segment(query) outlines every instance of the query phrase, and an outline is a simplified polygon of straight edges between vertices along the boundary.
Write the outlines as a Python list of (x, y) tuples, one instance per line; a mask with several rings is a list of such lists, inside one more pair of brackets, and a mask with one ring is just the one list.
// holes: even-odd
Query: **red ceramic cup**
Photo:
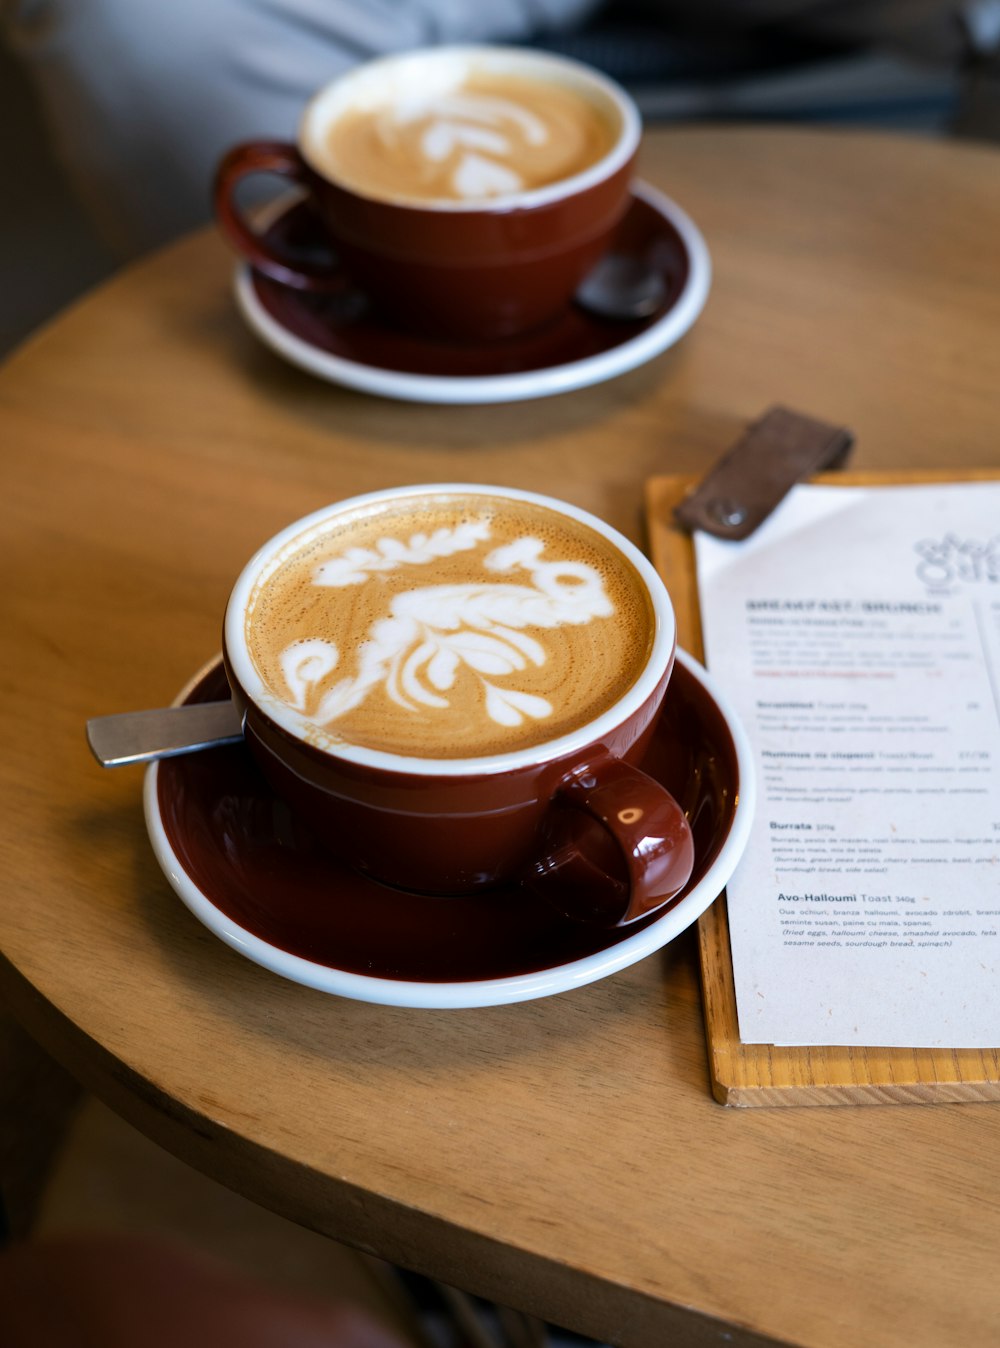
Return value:
[[(292, 287), (320, 292), (346, 287), (345, 275), (393, 320), (429, 334), (487, 339), (519, 334), (543, 323), (565, 308), (583, 277), (603, 254), (625, 209), (642, 125), (634, 102), (618, 85), (577, 61), (516, 48), (441, 47), (381, 59), (356, 68), (318, 92), (305, 108), (296, 144), (257, 140), (236, 146), (219, 163), (214, 186), (215, 212), (221, 228), (235, 248), (260, 271)], [(340, 181), (322, 151), (327, 133), (340, 117), (377, 99), (413, 97), (413, 91), (449, 90), (477, 71), (564, 86), (594, 105), (613, 133), (609, 150), (582, 171), (535, 189), (464, 200), (418, 200)], [(280, 174), (305, 190), (319, 212), (340, 265), (294, 258), (275, 249), (254, 232), (233, 200), (236, 187), (245, 176), (262, 173)]]
[[(566, 503), (514, 489), (457, 484), (398, 488), (340, 502), (293, 524), (265, 544), (248, 563), (231, 593), (224, 625), (224, 658), (234, 700), (245, 716), (245, 739), (270, 783), (336, 855), (383, 882), (405, 889), (449, 896), (521, 881), (573, 917), (615, 925), (634, 921), (677, 898), (690, 876), (695, 856), (689, 823), (671, 794), (636, 766), (652, 733), (675, 660), (675, 621), (669, 596), (653, 567), (632, 544), (602, 521)], [(539, 505), (601, 534), (624, 558), (648, 595), (651, 627), (645, 661), (631, 686), (596, 718), (554, 739), (511, 751), (466, 758), (416, 756), (360, 746), (321, 730), (265, 684), (247, 643), (247, 620), (263, 580), (337, 522), (370, 516), (403, 500), (436, 502), (454, 495)]]

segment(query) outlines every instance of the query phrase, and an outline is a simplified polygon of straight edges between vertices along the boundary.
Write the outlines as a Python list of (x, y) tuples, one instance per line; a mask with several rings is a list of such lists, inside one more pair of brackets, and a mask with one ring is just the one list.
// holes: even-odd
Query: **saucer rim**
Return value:
[[(692, 890), (659, 918), (633, 935), (603, 950), (541, 970), (485, 980), (425, 982), (364, 975), (318, 963), (282, 950), (246, 929), (219, 909), (188, 875), (169, 842), (159, 807), (157, 763), (146, 769), (143, 793), (144, 817), (154, 856), (175, 893), (201, 924), (245, 958), (290, 981), (319, 991), (369, 1003), (420, 1009), (464, 1009), (511, 1004), (557, 994), (606, 978), (657, 951), (695, 922), (723, 891), (747, 845), (756, 803), (756, 783), (751, 745), (739, 717), (706, 668), (679, 647), (676, 657), (715, 704), (732, 738), (737, 761), (738, 785), (729, 832), (713, 863)], [(178, 706), (218, 662), (216, 657), (194, 675), (173, 701)]]
[[(458, 405), (510, 402), (563, 393), (605, 382), (642, 365), (675, 344), (692, 327), (704, 307), (711, 287), (712, 266), (707, 244), (691, 217), (673, 199), (639, 178), (631, 184), (630, 195), (645, 202), (675, 229), (688, 255), (688, 274), (679, 296), (658, 320), (630, 339), (580, 360), (529, 371), (484, 376), (426, 375), (364, 363), (321, 350), (290, 331), (267, 311), (256, 293), (253, 268), (246, 262), (237, 263), (233, 278), (234, 298), (245, 321), (263, 342), (294, 365), (330, 382), (371, 394), (403, 401)], [(301, 199), (284, 197), (258, 216), (258, 227), (266, 228)]]

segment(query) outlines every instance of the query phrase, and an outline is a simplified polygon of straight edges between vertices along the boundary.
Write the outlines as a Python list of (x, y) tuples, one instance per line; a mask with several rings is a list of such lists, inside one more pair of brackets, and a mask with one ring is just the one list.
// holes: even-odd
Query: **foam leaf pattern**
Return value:
[(518, 648), (487, 632), (470, 630), (463, 630), (453, 636), (440, 637), (441, 645), (478, 673), (503, 676), (526, 667), (526, 659)]
[(550, 703), (541, 697), (516, 690), (499, 688), (484, 680), (487, 713), (496, 723), (513, 728), (521, 725), (525, 718), (543, 719), (551, 715), (553, 709)]
[[(598, 571), (583, 562), (542, 560), (543, 544), (535, 538), (521, 538), (486, 555), (482, 565), (499, 579), (479, 583), (434, 585), (405, 590), (391, 598), (388, 615), (374, 622), (358, 653), (357, 672), (329, 687), (329, 674), (338, 666), (337, 648), (322, 640), (294, 642), (281, 656), (292, 707), (321, 724), (328, 724), (358, 706), (379, 685), (396, 705), (415, 713), (448, 708), (447, 694), (464, 668), (483, 685), (485, 714), (498, 725), (513, 727), (552, 715), (553, 707), (544, 697), (491, 682), (549, 661), (543, 632), (565, 625), (580, 625), (611, 614), (614, 609)], [(358, 584), (372, 572), (431, 561), (435, 556), (475, 547), (487, 522), (473, 521), (455, 529), (411, 536), (408, 541), (380, 539), (375, 549), (353, 549), (316, 567), (316, 585)], [(531, 584), (498, 576), (527, 570)]]
[(415, 533), (407, 542), (389, 537), (379, 539), (373, 548), (352, 547), (340, 555), (327, 559), (316, 567), (313, 574), (313, 583), (320, 586), (339, 587), (364, 583), (372, 573), (393, 570), (405, 565), (425, 565), (435, 560), (472, 549), (489, 537), (490, 528), (488, 520), (465, 521), (453, 528), (442, 528), (431, 534)]
[(449, 648), (439, 647), (428, 664), (427, 671), (427, 677), (434, 688), (443, 691), (453, 686), (455, 678), (460, 662), (459, 656)]
[(291, 697), (291, 703), (298, 711), (316, 710), (309, 705), (314, 702), (317, 685), (338, 665), (339, 653), (336, 645), (321, 639), (309, 639), (293, 643), (283, 651), (280, 660), (283, 676)]

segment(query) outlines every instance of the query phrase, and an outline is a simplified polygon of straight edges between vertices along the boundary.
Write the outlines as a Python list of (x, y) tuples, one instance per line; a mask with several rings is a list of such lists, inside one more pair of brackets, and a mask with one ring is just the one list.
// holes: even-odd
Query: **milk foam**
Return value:
[(470, 510), (429, 511), (431, 528), (413, 528), (422, 518), (414, 509), (337, 530), (311, 543), (257, 590), (247, 614), (247, 640), (255, 665), (274, 695), (298, 715), (305, 736), (339, 738), (397, 752), (457, 758), (497, 752), (555, 737), (591, 719), (621, 696), (642, 670), (653, 631), (649, 600), (629, 564), (596, 533), (537, 507), (520, 508), (508, 519), (490, 498), (466, 502)]
[(376, 104), (369, 98), (343, 111), (328, 129), (323, 166), (348, 184), (379, 195), (469, 201), (515, 194), (575, 174), (601, 158), (610, 148), (614, 138), (609, 123), (585, 97), (565, 87), (517, 77), (476, 74), (442, 87), (388, 89), (383, 103)]
[(379, 119), (377, 134), (387, 149), (394, 150), (399, 129), (419, 121), (417, 148), (427, 166), (451, 162), (449, 185), (453, 195), (466, 199), (521, 191), (526, 185), (524, 175), (516, 168), (522, 146), (546, 146), (552, 134), (545, 120), (511, 99), (470, 91), (463, 94), (438, 96), (386, 110)]
[[(553, 714), (552, 702), (517, 689), (497, 686), (487, 676), (510, 675), (532, 664), (541, 668), (550, 659), (546, 643), (523, 632), (523, 628), (550, 629), (609, 616), (615, 611), (597, 570), (580, 561), (543, 562), (543, 544), (538, 539), (522, 537), (485, 555), (481, 563), (487, 572), (528, 571), (531, 583), (434, 585), (402, 591), (390, 601), (387, 615), (373, 624), (359, 650), (358, 671), (316, 699), (313, 695), (340, 660), (335, 644), (313, 640), (292, 643), (281, 652), (280, 660), (295, 710), (310, 711), (313, 721), (326, 726), (357, 706), (379, 684), (395, 704), (410, 712), (449, 706), (445, 692), (453, 687), (461, 667), (476, 674), (483, 688), (483, 711), (498, 725), (518, 727), (526, 717), (541, 719)], [(395, 565), (403, 566), (418, 557), (422, 536), (405, 543), (391, 537), (377, 540), (379, 570), (386, 569), (386, 552), (395, 555)], [(363, 573), (355, 568), (355, 582), (344, 582), (338, 565), (348, 559), (336, 558), (315, 568), (314, 584), (325, 585), (332, 570), (338, 572), (333, 584), (363, 583)]]

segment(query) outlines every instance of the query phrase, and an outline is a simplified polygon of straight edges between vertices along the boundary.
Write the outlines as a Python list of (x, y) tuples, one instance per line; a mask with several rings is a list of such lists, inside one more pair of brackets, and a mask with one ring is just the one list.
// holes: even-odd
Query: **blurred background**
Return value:
[[(531, 43), (588, 61), (618, 78), (636, 97), (648, 124), (743, 120), (1000, 141), (1000, 4), (997, 0), (951, 5), (932, 0), (747, 1), (741, 6), (717, 0), (690, 7), (679, 0), (619, 0), (594, 7), (593, 0), (545, 0), (537, 12), (550, 13), (549, 27), (531, 35)], [(155, 201), (163, 225), (134, 228), (131, 238), (113, 237), (113, 194), (85, 181), (87, 170), (104, 170), (99, 132), (135, 118), (129, 153), (145, 134), (166, 163), (179, 144), (176, 128), (164, 128), (164, 112), (156, 106), (156, 50), (169, 44), (171, 16), (185, 14), (192, 44), (210, 30), (183, 5), (155, 11), (136, 3), (130, 14), (145, 16), (123, 35), (124, 9), (109, 3), (83, 5), (53, 33), (56, 8), (34, 0), (0, 0), (0, 88), (0, 135), (7, 181), (0, 217), (0, 356), (55, 312), (140, 251), (208, 220), (209, 166), (219, 147), (242, 135), (291, 136), (302, 92), (274, 54), (270, 31), (237, 39), (233, 65), (243, 67), (236, 93), (197, 110), (207, 131), (199, 140), (200, 157), (180, 189)], [(299, 81), (355, 58), (340, 32), (319, 37), (303, 0), (283, 0), (296, 23), (294, 60), (312, 64)], [(526, 21), (523, 0), (501, 0), (508, 32)], [(106, 11), (120, 28), (103, 30), (88, 16), (90, 34), (81, 34), (82, 16)], [(76, 130), (66, 112), (65, 87), (85, 111)], [(395, 31), (370, 35), (373, 51), (398, 44)], [(174, 100), (197, 102), (197, 71)], [(248, 6), (273, 24), (281, 4)], [(252, 98), (260, 109), (260, 125), (243, 127)], [(136, 50), (123, 70), (120, 54), (126, 36)], [(557, 25), (550, 16), (557, 11), (570, 17)], [(73, 42), (82, 54), (66, 58)]]

